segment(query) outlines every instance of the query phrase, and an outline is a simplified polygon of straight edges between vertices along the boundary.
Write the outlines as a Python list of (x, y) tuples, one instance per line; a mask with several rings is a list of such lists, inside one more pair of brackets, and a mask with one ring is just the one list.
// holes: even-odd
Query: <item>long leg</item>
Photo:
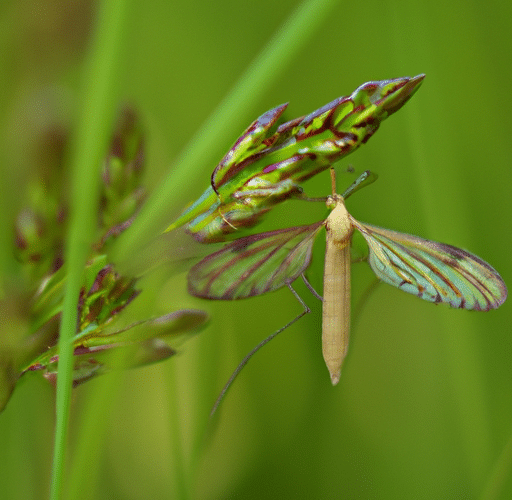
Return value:
[(280, 333), (296, 322), (306, 314), (310, 313), (310, 309), (303, 300), (293, 288), (289, 282), (288, 287), (299, 302), (303, 306), (303, 311), (288, 323), (273, 333), (261, 342), (246, 355), (232, 374), (220, 393), (214, 404), (210, 413), (210, 418), (214, 415), (229, 388), (241, 371), (251, 358), (257, 352), (265, 345), (273, 339)]
[(303, 272), (301, 275), (301, 276), (305, 284), (309, 290), (318, 300), (323, 301), (323, 297), (316, 292), (316, 291), (307, 279), (304, 274)]

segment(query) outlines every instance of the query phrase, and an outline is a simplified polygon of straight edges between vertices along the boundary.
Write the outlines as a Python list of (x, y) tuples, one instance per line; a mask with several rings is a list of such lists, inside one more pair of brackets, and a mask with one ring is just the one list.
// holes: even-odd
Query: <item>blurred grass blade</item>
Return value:
[(57, 414), (51, 488), (51, 500), (61, 499), (62, 482), (64, 471), (73, 365), (73, 346), (71, 341), (76, 331), (78, 293), (81, 283), (83, 266), (92, 241), (96, 220), (97, 203), (99, 194), (99, 171), (101, 164), (100, 160), (105, 151), (115, 107), (114, 86), (121, 35), (124, 19), (125, 2), (120, 0), (104, 2), (99, 5), (96, 36), (84, 69), (83, 94), (83, 102), (71, 158), (72, 169), (72, 182), (71, 213), (65, 252), (65, 258), (68, 274), (60, 332), (59, 350), (60, 354), (56, 407)]
[(512, 468), (512, 434), (509, 438), (502, 451), (495, 461), (494, 466), (489, 476), (487, 483), (479, 500), (496, 500), (504, 497), (500, 496), (503, 492), (504, 486), (510, 480)]
[(120, 237), (114, 249), (113, 259), (118, 263), (131, 256), (147, 239), (163, 229), (173, 214), (173, 207), (182, 206), (186, 203), (188, 190), (182, 187), (200, 184), (205, 172), (195, 166), (209, 164), (209, 152), (218, 143), (230, 143), (233, 137), (249, 120), (258, 101), (287, 68), (292, 59), (307, 44), (311, 37), (336, 5), (339, 0), (308, 0), (303, 2), (264, 48), (241, 77), (230, 92), (198, 130), (195, 135), (176, 160), (168, 174), (148, 200), (130, 230)]

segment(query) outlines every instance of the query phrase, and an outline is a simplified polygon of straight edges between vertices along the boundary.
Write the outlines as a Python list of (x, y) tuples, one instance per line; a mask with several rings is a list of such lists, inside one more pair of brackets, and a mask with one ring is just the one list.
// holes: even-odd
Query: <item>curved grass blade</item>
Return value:
[(494, 268), (475, 255), (450, 245), (440, 243), (358, 222), (352, 218), (352, 223), (362, 234), (369, 246), (369, 264), (379, 279), (409, 293), (413, 294), (425, 300), (437, 303), (446, 303), (455, 308), (485, 311), (498, 308), (504, 301), (507, 295), (507, 289), (504, 282)]

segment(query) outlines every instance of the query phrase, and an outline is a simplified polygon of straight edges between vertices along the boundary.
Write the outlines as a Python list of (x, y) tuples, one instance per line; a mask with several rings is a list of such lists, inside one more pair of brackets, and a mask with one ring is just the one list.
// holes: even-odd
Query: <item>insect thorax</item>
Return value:
[(350, 239), (353, 231), (353, 227), (350, 218), (349, 214), (345, 206), (344, 199), (341, 195), (335, 194), (328, 197), (326, 204), (332, 210), (327, 219), (326, 224), (327, 233), (329, 238), (336, 242), (345, 242)]

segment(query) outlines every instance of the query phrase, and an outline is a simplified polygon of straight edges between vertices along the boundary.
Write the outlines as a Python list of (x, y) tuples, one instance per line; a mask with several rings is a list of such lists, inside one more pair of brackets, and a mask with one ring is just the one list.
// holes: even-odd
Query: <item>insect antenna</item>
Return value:
[[(249, 352), (243, 359), (234, 371), (221, 391), (214, 404), (210, 413), (210, 418), (212, 418), (220, 405), (228, 390), (241, 371), (252, 357), (257, 352), (265, 345), (273, 339), (280, 333), (296, 322), (305, 315), (311, 312), (311, 310), (299, 295), (293, 288), (289, 282), (287, 286), (302, 306), (303, 307), (303, 311), (288, 323), (273, 333), (262, 341)], [(309, 286), (311, 291), (318, 297), (318, 295), (310, 285)], [(303, 274), (303, 278), (308, 285), (307, 281)]]

